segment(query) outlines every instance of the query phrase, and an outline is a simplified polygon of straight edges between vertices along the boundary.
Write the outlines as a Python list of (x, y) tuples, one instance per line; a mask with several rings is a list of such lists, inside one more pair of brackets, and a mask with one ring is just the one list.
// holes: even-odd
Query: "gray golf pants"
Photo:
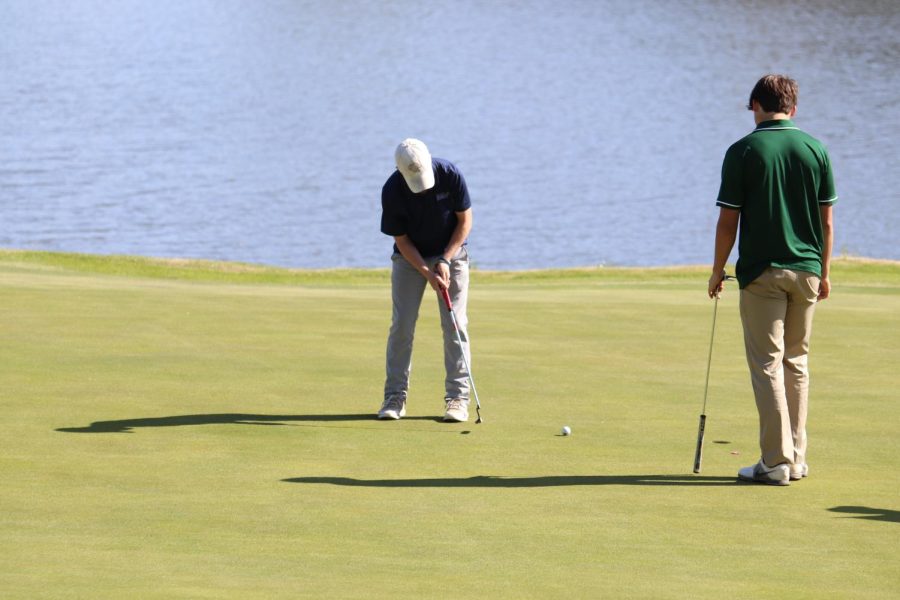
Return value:
[[(470, 360), (467, 326), (467, 297), (469, 278), (469, 263), (467, 250), (464, 245), (451, 261), (449, 294), (457, 320), (463, 345), (460, 349), (450, 315), (441, 296), (431, 288), (426, 279), (399, 253), (392, 255), (392, 293), (393, 307), (392, 322), (387, 344), (386, 363), (385, 399), (395, 395), (407, 396), (409, 385), (415, 329), (422, 298), (427, 289), (436, 302), (441, 321), (444, 345), (445, 381), (445, 397), (469, 399), (468, 379), (462, 352), (466, 353), (466, 359)], [(438, 257), (426, 257), (427, 263), (432, 264)]]

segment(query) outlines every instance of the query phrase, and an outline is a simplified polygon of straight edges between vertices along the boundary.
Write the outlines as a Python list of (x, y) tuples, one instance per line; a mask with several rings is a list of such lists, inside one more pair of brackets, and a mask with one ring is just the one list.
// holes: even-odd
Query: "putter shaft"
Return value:
[(483, 421), (480, 411), (480, 403), (471, 370), (464, 348), (456, 316), (447, 289), (442, 288), (441, 291), (445, 304), (450, 314), (452, 323), (454, 328), (468, 377), (476, 403), (476, 424), (482, 423)]
[[(711, 366), (711, 362), (715, 332), (717, 309), (719, 296), (717, 292), (714, 298), (714, 308), (709, 349), (705, 384), (704, 391), (703, 408), (700, 417), (697, 441), (694, 460), (693, 473), (700, 473), (702, 460), (702, 454), (705, 431), (706, 417), (706, 410), (708, 395), (708, 389)], [(736, 279), (732, 276), (723, 273), (723, 281)]]

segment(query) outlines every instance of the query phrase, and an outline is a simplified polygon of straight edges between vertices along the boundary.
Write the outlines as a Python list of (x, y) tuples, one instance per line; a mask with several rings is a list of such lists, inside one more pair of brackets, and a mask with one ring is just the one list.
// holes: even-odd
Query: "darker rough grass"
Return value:
[[(293, 269), (246, 263), (191, 259), (158, 258), (122, 255), (105, 255), (0, 249), (0, 265), (8, 269), (38, 267), (78, 273), (155, 279), (219, 283), (293, 285), (382, 285), (390, 282), (389, 268), (371, 269)], [(709, 267), (696, 265), (665, 267), (594, 267), (509, 271), (484, 271), (473, 267), (472, 278), (477, 284), (538, 283), (553, 285), (626, 283), (630, 284), (665, 285), (677, 284), (704, 285)], [(873, 287), (900, 288), (900, 262), (852, 257), (837, 257), (832, 266), (832, 285), (851, 287)]]

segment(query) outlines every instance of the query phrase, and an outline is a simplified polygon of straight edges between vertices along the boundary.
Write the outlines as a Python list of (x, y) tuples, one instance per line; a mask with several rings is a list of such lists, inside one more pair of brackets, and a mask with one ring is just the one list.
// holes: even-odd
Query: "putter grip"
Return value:
[(701, 467), (703, 439), (704, 441), (705, 425), (706, 415), (702, 414), (700, 418), (697, 442), (694, 461), (693, 472), (696, 473), (700, 473)]
[(441, 288), (441, 294), (443, 298), (448, 311), (452, 311), (452, 305), (448, 291), (446, 288)]

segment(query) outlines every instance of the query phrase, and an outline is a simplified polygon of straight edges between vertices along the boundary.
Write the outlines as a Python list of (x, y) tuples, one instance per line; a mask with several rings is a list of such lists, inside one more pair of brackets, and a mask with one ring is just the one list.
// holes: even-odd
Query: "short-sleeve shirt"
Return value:
[(744, 288), (771, 266), (821, 275), (824, 237), (819, 206), (833, 204), (837, 199), (830, 159), (823, 144), (795, 126), (791, 120), (774, 120), (760, 123), (754, 131), (731, 146), (727, 151), (723, 162), (721, 184), (716, 205), (741, 211), (740, 222), (739, 256), (736, 269), (739, 286)]
[[(382, 207), (381, 230), (384, 234), (394, 236), (407, 235), (423, 257), (431, 257), (441, 255), (449, 243), (458, 222), (457, 212), (464, 212), (472, 206), (464, 177), (455, 165), (445, 159), (431, 157), (435, 178), (435, 185), (429, 190), (418, 194), (412, 193), (400, 172), (396, 171), (388, 178), (382, 189)], [(398, 251), (395, 243), (394, 252)]]

